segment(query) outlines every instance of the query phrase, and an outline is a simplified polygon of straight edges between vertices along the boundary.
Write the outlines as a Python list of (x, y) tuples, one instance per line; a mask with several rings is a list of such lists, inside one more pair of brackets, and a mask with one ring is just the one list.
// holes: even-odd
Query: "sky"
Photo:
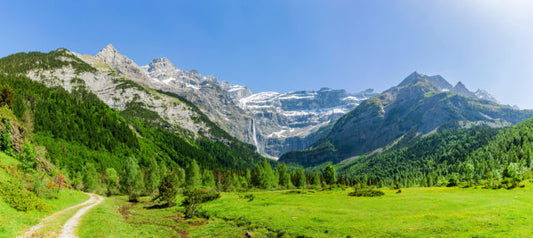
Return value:
[(325, 87), (357, 92), (370, 88), (381, 91), (396, 85), (413, 71), (429, 75), (440, 74), (452, 84), (462, 81), (470, 90), (486, 89), (502, 103), (533, 109), (533, 1), (525, 0), (342, 0), (271, 0), (123, 1), (22, 1), (0, 0), (0, 57), (23, 51), (48, 51), (63, 47), (75, 52), (94, 55), (110, 42), (122, 53), (141, 65), (147, 64), (155, 57), (166, 57), (180, 69), (190, 70), (195, 69), (206, 75), (211, 75), (234, 84), (247, 85), (253, 92), (274, 91), (283, 92), (303, 90), (316, 90)]

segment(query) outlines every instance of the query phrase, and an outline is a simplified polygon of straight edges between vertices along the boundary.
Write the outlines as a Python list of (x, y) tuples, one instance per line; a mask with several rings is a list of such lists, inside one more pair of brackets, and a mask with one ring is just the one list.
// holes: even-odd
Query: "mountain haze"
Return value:
[(289, 152), (283, 155), (279, 161), (299, 163), (306, 165), (316, 165), (330, 161), (335, 163), (379, 149), (399, 140), (408, 140), (417, 136), (423, 136), (433, 133), (440, 128), (466, 128), (478, 125), (485, 125), (493, 127), (505, 127), (522, 121), (533, 116), (533, 111), (522, 111), (487, 100), (478, 98), (461, 83), (452, 88), (439, 76), (426, 76), (415, 72), (410, 75), (397, 86), (393, 87), (378, 95), (363, 102), (356, 108), (336, 121), (327, 135), (322, 138), (305, 150)]

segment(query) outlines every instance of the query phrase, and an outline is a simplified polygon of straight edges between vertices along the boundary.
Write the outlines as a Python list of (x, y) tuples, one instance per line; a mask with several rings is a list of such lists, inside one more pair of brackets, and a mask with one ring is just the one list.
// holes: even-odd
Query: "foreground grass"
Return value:
[[(82, 219), (78, 232), (79, 238), (90, 237), (199, 237), (207, 237), (211, 236), (226, 237), (231, 237), (237, 234), (245, 235), (246, 231), (242, 228), (231, 222), (227, 222), (221, 219), (216, 218), (208, 219), (202, 218), (184, 219), (182, 215), (183, 209), (178, 206), (167, 208), (151, 208), (154, 204), (149, 202), (149, 198), (145, 197), (138, 203), (132, 203), (128, 202), (125, 196), (107, 198), (105, 202), (87, 213)], [(180, 196), (178, 203), (183, 199)]]
[[(32, 211), (24, 212), (18, 211), (7, 204), (0, 198), (0, 237), (15, 237), (22, 234), (28, 228), (39, 223), (41, 219), (56, 212), (80, 203), (88, 199), (88, 196), (78, 191), (70, 190), (61, 190), (58, 195), (58, 199), (44, 199), (45, 202), (50, 205), (51, 209), (44, 211)], [(10, 173), (20, 173), (17, 168), (20, 162), (0, 151), (0, 181), (10, 181), (13, 179)], [(52, 235), (60, 228), (61, 222), (66, 218), (62, 216), (58, 217), (58, 221), (50, 221), (55, 226), (49, 226), (43, 227), (44, 232)]]
[[(529, 189), (501, 190), (446, 188), (409, 188), (398, 194), (393, 190), (384, 190), (386, 196), (371, 198), (359, 198), (346, 196), (351, 190), (314, 191), (310, 190), (274, 191), (265, 191), (245, 193), (223, 193), (220, 199), (203, 204), (203, 216), (208, 218), (183, 219), (182, 210), (179, 206), (161, 209), (150, 209), (151, 204), (146, 197), (139, 203), (128, 203), (125, 197), (113, 197), (86, 215), (79, 230), (80, 237), (243, 237), (248, 231), (259, 237), (423, 237), (533, 237), (533, 191)], [(244, 197), (253, 193), (253, 200), (248, 196)]]
[(533, 192), (527, 189), (507, 190), (499, 190), (444, 188), (413, 188), (404, 190), (400, 195), (391, 190), (385, 190), (386, 196), (374, 198), (357, 198), (347, 196), (348, 191), (304, 191), (300, 194), (286, 191), (262, 192), (255, 192), (253, 200), (244, 199), (238, 194), (224, 194), (221, 199), (206, 204), (205, 208), (211, 216), (238, 221), (242, 224), (256, 224), (256, 226), (265, 227), (279, 235), (319, 237), (425, 237), (429, 236), (444, 237), (507, 237), (511, 236), (528, 237), (533, 236)]

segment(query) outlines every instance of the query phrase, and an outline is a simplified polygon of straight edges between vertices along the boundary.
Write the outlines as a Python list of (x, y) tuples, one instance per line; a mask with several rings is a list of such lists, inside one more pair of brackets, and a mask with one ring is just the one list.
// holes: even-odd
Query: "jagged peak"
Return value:
[(421, 74), (416, 71), (412, 73), (403, 80), (398, 86), (402, 87), (405, 86), (412, 85), (421, 82), (428, 81), (434, 84), (440, 88), (440, 90), (447, 90), (452, 88), (452, 85), (447, 81), (440, 75), (436, 75), (430, 76), (423, 74)]
[(119, 53), (117, 49), (110, 43), (111, 44), (109, 44), (100, 50), (97, 54), (97, 55), (102, 53), (105, 52)]
[(174, 65), (172, 63), (168, 58), (164, 57), (157, 57), (159, 58), (154, 58), (149, 64), (148, 66), (145, 66), (143, 67), (147, 67), (149, 71), (158, 70), (167, 71), (176, 71), (174, 70), (182, 71)]
[(466, 86), (460, 81), (453, 87), (456, 88), (466, 88)]

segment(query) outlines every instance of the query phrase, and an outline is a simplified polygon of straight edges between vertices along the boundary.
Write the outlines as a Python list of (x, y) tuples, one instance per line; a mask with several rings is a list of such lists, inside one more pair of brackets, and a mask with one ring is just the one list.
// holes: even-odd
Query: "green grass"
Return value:
[[(103, 204), (96, 207), (90, 211), (82, 218), (80, 226), (77, 233), (80, 238), (89, 237), (194, 237), (242, 237), (247, 231), (233, 222), (217, 218), (206, 219), (204, 218), (196, 218), (188, 220), (183, 218), (183, 208), (176, 206), (168, 208), (158, 209), (148, 209), (153, 205), (147, 197), (143, 197), (139, 203), (128, 203), (126, 197), (121, 196), (108, 198)], [(181, 202), (182, 197), (178, 197), (178, 203)]]
[[(76, 191), (62, 190), (59, 194), (59, 198), (57, 199), (45, 200), (45, 202), (51, 205), (52, 209), (48, 211), (39, 211), (23, 212), (17, 211), (9, 206), (9, 205), (0, 200), (0, 237), (14, 237), (21, 234), (28, 228), (39, 223), (41, 219), (56, 212), (77, 204), (83, 202), (88, 199), (88, 196), (80, 192)], [(59, 227), (43, 227), (43, 231), (47, 233), (57, 231)], [(62, 221), (66, 221), (68, 216), (61, 216), (61, 220), (56, 223), (62, 225)], [(50, 223), (54, 224), (55, 222)]]
[[(0, 198), (0, 237), (16, 237), (17, 235), (21, 235), (24, 230), (39, 223), (41, 219), (56, 212), (84, 201), (88, 199), (88, 196), (78, 191), (65, 190), (61, 190), (58, 195), (59, 199), (44, 199), (45, 203), (49, 204), (51, 208), (50, 210), (42, 211), (34, 211), (24, 212), (18, 211), (7, 204)], [(0, 179), (3, 181), (9, 181), (14, 179), (8, 171), (12, 173), (21, 173), (17, 169), (17, 167), (20, 162), (0, 151)], [(60, 220), (56, 222), (53, 220), (51, 224), (57, 223), (57, 226), (53, 227), (43, 227), (43, 231), (47, 233), (54, 232), (64, 223)], [(66, 217), (61, 216), (60, 218), (66, 221)]]
[[(526, 188), (522, 189), (508, 190), (465, 189), (457, 188), (410, 188), (402, 189), (402, 193), (396, 194), (394, 190), (384, 190), (386, 196), (369, 198), (348, 196), (349, 190), (313, 191), (309, 190), (277, 191), (267, 191), (244, 193), (223, 193), (221, 198), (204, 204), (202, 210), (207, 218), (184, 219), (182, 215), (183, 209), (178, 207), (159, 209), (148, 209), (152, 204), (144, 197), (142, 202), (134, 204), (127, 202), (125, 197), (113, 197), (87, 214), (83, 220), (79, 232), (80, 237), (178, 237), (182, 236), (195, 237), (243, 237), (247, 231), (258, 237), (386, 237), (533, 237), (533, 190)], [(253, 194), (254, 199), (244, 198), (247, 194)]]
[(374, 198), (359, 198), (346, 196), (349, 191), (311, 191), (300, 194), (281, 191), (269, 192), (255, 192), (253, 201), (241, 198), (235, 193), (223, 194), (222, 198), (204, 205), (209, 215), (265, 228), (279, 234), (286, 234), (292, 236), (329, 237), (426, 237), (430, 236), (441, 237), (466, 237), (481, 236), (492, 237), (496, 236), (513, 237), (533, 236), (532, 226), (533, 222), (533, 191), (527, 189), (505, 190), (427, 188), (403, 189), (401, 194), (396, 194), (391, 190), (385, 190), (386, 196)]

